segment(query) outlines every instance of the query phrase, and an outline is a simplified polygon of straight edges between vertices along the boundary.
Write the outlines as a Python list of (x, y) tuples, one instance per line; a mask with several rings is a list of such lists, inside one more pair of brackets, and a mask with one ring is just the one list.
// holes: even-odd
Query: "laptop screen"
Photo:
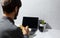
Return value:
[(23, 17), (23, 23), (22, 24), (25, 28), (25, 26), (29, 26), (29, 28), (37, 28), (38, 24), (38, 17)]

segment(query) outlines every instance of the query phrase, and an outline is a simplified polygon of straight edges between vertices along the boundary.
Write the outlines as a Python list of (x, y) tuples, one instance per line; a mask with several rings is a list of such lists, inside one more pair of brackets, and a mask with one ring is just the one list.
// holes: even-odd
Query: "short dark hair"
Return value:
[(2, 5), (3, 11), (6, 11), (4, 12), (10, 13), (14, 10), (17, 5), (19, 9), (20, 6), (21, 8), (22, 3), (21, 5), (21, 0), (7, 0), (9, 1), (4, 1)]

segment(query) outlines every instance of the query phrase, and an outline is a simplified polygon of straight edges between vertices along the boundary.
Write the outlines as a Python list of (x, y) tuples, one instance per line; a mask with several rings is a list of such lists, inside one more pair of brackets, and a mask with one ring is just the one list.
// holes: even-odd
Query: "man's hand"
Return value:
[(21, 25), (20, 28), (22, 29), (23, 35), (29, 35), (29, 30), (28, 26), (24, 27)]

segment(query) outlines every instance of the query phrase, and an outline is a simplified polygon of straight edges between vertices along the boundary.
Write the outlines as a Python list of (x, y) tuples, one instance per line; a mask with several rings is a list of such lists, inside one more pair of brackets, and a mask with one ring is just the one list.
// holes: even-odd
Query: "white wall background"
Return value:
[[(43, 19), (54, 29), (60, 29), (60, 0), (22, 0), (22, 6), (19, 12), (19, 14), (17, 20), (15, 21), (17, 26), (21, 25), (22, 23), (22, 17), (25, 16), (31, 16), (35, 17), (35, 16), (40, 18), (38, 19)], [(1, 11), (0, 14), (1, 15)], [(1, 8), (1, 7), (0, 6), (0, 8)], [(0, 17), (1, 17), (2, 16), (0, 16)]]

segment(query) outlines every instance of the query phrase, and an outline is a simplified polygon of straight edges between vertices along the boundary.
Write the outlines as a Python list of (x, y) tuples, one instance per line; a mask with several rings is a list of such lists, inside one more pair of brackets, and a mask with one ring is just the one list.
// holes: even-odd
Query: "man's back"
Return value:
[(21, 29), (20, 29), (9, 21), (7, 18), (3, 18), (1, 19), (0, 20), (0, 38), (23, 38), (23, 35)]

